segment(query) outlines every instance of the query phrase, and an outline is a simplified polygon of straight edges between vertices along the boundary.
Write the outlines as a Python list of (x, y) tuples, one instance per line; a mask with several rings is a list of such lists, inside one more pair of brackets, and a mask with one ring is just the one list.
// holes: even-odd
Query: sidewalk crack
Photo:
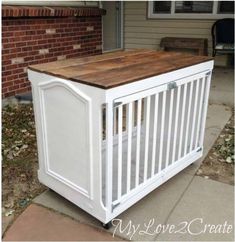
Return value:
[[(185, 189), (182, 193), (181, 195), (174, 205), (170, 211), (163, 224), (164, 225), (166, 225), (171, 215), (175, 209), (182, 199), (188, 189), (192, 182), (195, 177), (195, 174), (194, 174), (188, 184)], [(154, 241), (157, 241), (157, 239), (160, 235), (162, 231), (162, 228), (161, 230), (156, 236), (154, 239)]]

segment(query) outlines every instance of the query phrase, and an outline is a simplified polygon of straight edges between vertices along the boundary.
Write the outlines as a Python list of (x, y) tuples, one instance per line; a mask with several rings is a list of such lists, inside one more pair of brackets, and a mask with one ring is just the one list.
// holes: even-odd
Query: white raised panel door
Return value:
[(43, 148), (45, 160), (46, 173), (66, 185), (76, 190), (87, 197), (91, 198), (92, 175), (91, 174), (92, 157), (91, 150), (91, 102), (90, 98), (85, 95), (72, 85), (61, 81), (55, 81), (57, 82), (42, 83), (39, 87), (41, 111), (43, 129)]

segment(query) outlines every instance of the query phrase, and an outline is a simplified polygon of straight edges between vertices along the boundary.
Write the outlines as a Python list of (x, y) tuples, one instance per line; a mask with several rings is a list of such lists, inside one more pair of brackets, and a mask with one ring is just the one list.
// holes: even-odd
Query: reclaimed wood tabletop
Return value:
[(212, 58), (207, 56), (197, 56), (184, 53), (159, 51), (140, 49), (134, 49), (136, 50), (118, 51), (92, 56), (79, 58), (75, 58), (30, 66), (29, 69), (65, 79), (72, 80), (72, 81), (94, 86), (104, 89), (108, 89), (143, 79), (162, 74), (172, 71), (198, 64), (212, 60)]

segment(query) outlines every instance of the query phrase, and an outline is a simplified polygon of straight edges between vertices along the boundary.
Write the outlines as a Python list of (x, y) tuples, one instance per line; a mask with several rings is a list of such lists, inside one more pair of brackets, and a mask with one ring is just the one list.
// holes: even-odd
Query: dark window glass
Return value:
[(154, 1), (153, 4), (153, 13), (171, 13), (171, 1)]
[(232, 1), (219, 1), (218, 4), (218, 13), (221, 14), (225, 13), (226, 14), (233, 14), (234, 12), (234, 2)]
[(213, 1), (176, 1), (175, 4), (175, 13), (212, 13), (213, 9)]

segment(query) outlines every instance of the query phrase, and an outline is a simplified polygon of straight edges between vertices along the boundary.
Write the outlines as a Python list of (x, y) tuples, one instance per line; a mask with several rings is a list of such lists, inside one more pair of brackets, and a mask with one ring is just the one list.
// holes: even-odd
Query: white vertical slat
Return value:
[(114, 126), (113, 130), (113, 134), (116, 135), (117, 133), (117, 107), (114, 107), (114, 115), (113, 128)]
[(134, 100), (133, 104), (133, 108), (132, 115), (133, 119), (132, 117), (132, 126), (134, 129), (135, 125), (135, 121), (136, 117), (135, 119), (136, 106), (136, 102)]
[(136, 145), (136, 173), (135, 186), (136, 188), (139, 184), (139, 170), (140, 154), (140, 148), (141, 132), (141, 120), (142, 104), (142, 99), (140, 99), (138, 100), (137, 109), (137, 128)]
[(198, 101), (198, 93), (199, 85), (199, 81), (197, 78), (196, 82), (196, 86), (195, 101), (193, 116), (191, 136), (190, 147), (189, 153), (190, 152), (192, 151), (193, 142), (194, 138), (195, 126), (196, 116)]
[(208, 107), (209, 94), (211, 79), (211, 72), (209, 72), (206, 76), (206, 87), (205, 91), (203, 107), (202, 122), (201, 126), (202, 128), (200, 135), (199, 146), (203, 147), (203, 142), (205, 130), (206, 118), (207, 111)]
[(122, 141), (123, 117), (123, 107), (121, 104), (118, 108), (118, 199), (120, 199), (122, 192)]
[(173, 104), (174, 94), (174, 90), (173, 88), (170, 92), (170, 104), (169, 113), (168, 128), (167, 146), (166, 155), (166, 167), (168, 166), (169, 162), (170, 145), (171, 137), (172, 120), (172, 116)]
[(127, 106), (128, 110), (127, 123), (128, 127), (128, 131), (127, 154), (127, 194), (130, 190), (131, 174), (131, 160), (132, 142), (132, 125), (133, 107), (133, 103), (131, 102), (130, 104), (129, 102)]
[(159, 161), (158, 172), (162, 171), (161, 170), (162, 163), (163, 149), (164, 133), (165, 116), (166, 100), (166, 91), (164, 91), (163, 94), (162, 108), (161, 125), (160, 143), (159, 152)]
[(147, 178), (148, 164), (148, 154), (149, 148), (148, 150), (149, 142), (149, 128), (150, 112), (150, 96), (149, 96), (147, 97), (146, 98), (146, 110), (145, 114), (146, 116), (144, 117), (145, 121), (145, 146), (144, 163), (144, 182)]
[(156, 154), (156, 148), (157, 132), (158, 115), (158, 104), (159, 96), (157, 93), (155, 96), (154, 111), (153, 130), (153, 138), (152, 153), (152, 157), (151, 172), (151, 176), (153, 176), (154, 175)]
[(193, 82), (190, 82), (189, 85), (190, 91), (189, 96), (188, 111), (186, 123), (186, 133), (185, 138), (184, 151), (183, 155), (185, 156), (187, 151), (188, 142), (189, 130), (190, 116), (191, 112), (192, 96), (193, 86)]
[(187, 84), (188, 83), (184, 84), (183, 102), (182, 105), (183, 105), (182, 110), (181, 119), (181, 123), (180, 132), (179, 141), (178, 156), (178, 160), (181, 156), (182, 147), (183, 135), (184, 126), (185, 114), (186, 99), (187, 89)]
[(112, 103), (108, 103), (106, 106), (106, 152), (106, 159), (105, 180), (106, 194), (105, 192), (106, 198), (106, 206), (109, 212), (112, 212), (112, 187), (113, 181), (112, 177), (113, 171), (113, 105)]
[(203, 99), (205, 88), (205, 82), (206, 82), (205, 78), (202, 78), (201, 91), (199, 105), (199, 115), (197, 123), (196, 134), (195, 146), (199, 145), (198, 144), (199, 134), (199, 130), (201, 125), (202, 109)]
[(124, 104), (123, 107), (124, 110), (125, 108), (125, 116), (123, 122), (125, 119), (125, 125), (124, 128), (125, 126), (125, 131), (127, 135), (128, 127), (128, 117), (129, 115), (128, 104)]
[(142, 107), (143, 107), (142, 110), (143, 108), (142, 112), (143, 110), (142, 125), (144, 127), (146, 127), (146, 117), (147, 107), (147, 103), (145, 98), (141, 99), (143, 100)]
[(172, 162), (176, 161), (175, 160), (176, 146), (177, 137), (178, 133), (177, 130), (178, 132), (179, 114), (179, 108), (181, 93), (181, 85), (180, 87), (179, 85), (178, 90), (176, 105), (176, 110), (175, 119), (174, 134), (173, 146), (172, 157)]

